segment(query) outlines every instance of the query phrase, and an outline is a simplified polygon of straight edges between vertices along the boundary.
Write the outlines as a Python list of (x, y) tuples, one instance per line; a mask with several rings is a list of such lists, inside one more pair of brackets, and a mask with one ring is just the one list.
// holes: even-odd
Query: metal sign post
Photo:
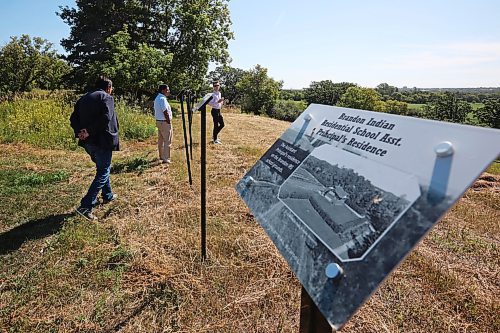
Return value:
[(332, 328), (325, 317), (324, 317), (303, 286), (301, 289), (301, 299), (300, 316), (300, 320), (299, 333), (332, 333)]
[(192, 185), (191, 165), (190, 164), (189, 152), (187, 140), (187, 133), (185, 120), (184, 103), (184, 93), (181, 93), (180, 99), (181, 101), (181, 109), (182, 119), (183, 129), (184, 139), (186, 158), (188, 174), (189, 184)]
[(201, 168), (201, 232), (201, 253), (202, 261), (206, 260), (206, 105), (211, 101), (213, 97), (209, 97), (198, 109), (200, 110), (201, 114), (201, 138), (200, 142), (201, 148), (201, 162), (200, 160)]

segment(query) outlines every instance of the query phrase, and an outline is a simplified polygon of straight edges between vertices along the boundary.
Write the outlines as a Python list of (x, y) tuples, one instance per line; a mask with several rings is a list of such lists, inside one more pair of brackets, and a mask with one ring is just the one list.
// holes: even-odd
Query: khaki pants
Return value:
[(156, 123), (158, 130), (158, 146), (159, 158), (164, 161), (170, 161), (170, 152), (172, 141), (172, 137), (173, 133), (171, 124), (169, 124), (165, 121), (158, 121), (157, 119)]

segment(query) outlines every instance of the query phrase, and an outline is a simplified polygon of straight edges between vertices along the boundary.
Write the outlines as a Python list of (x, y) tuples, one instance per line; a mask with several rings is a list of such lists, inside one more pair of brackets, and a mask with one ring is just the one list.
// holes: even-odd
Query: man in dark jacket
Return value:
[(96, 175), (88, 190), (87, 194), (81, 199), (80, 207), (75, 211), (79, 214), (89, 220), (97, 220), (96, 216), (91, 212), (97, 201), (97, 197), (100, 191), (103, 199), (103, 203), (107, 203), (116, 199), (116, 195), (112, 191), (109, 179), (112, 156), (112, 151), (119, 151), (119, 139), (118, 132), (119, 126), (114, 107), (114, 100), (111, 94), (113, 89), (112, 81), (104, 77), (100, 77), (96, 83), (96, 89), (86, 94), (79, 99), (76, 104), (70, 118), (71, 126), (79, 140), (78, 144), (84, 148), (96, 166)]

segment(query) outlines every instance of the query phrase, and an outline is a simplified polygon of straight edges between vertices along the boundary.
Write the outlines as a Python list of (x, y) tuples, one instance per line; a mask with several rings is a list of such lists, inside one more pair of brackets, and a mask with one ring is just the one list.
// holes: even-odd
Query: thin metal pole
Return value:
[(190, 158), (193, 159), (193, 149), (192, 130), (192, 122), (193, 114), (194, 100), (194, 96), (190, 91), (187, 96), (188, 117), (189, 135)]
[(331, 333), (333, 332), (332, 328), (326, 319), (323, 315), (319, 310), (303, 286), (301, 292), (300, 324), (299, 333)]
[(203, 105), (201, 109), (201, 138), (200, 142), (201, 146), (201, 207), (201, 251), (202, 261), (206, 260), (206, 105)]
[(201, 251), (202, 261), (206, 260), (206, 105), (211, 101), (213, 97), (209, 97), (205, 102), (199, 109), (201, 113), (201, 124), (200, 128), (201, 132), (201, 138), (200, 142), (201, 148), (201, 164), (201, 228)]
[(192, 179), (190, 161), (189, 154), (189, 150), (187, 140), (187, 133), (185, 120), (184, 105), (184, 94), (181, 94), (180, 101), (181, 99), (181, 108), (182, 120), (183, 128), (184, 140), (185, 148), (186, 158), (188, 173), (189, 184), (192, 185)]

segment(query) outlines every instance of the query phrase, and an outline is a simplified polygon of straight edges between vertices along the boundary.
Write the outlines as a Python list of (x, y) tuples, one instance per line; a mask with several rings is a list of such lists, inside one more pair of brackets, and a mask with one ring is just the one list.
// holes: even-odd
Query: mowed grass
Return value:
[[(180, 118), (174, 120), (173, 164), (169, 166), (156, 164), (155, 136), (143, 141), (125, 141), (121, 152), (115, 153), (111, 181), (119, 199), (111, 204), (96, 207), (99, 223), (90, 223), (72, 214), (93, 176), (92, 163), (80, 148), (73, 151), (35, 148), (26, 144), (0, 144), (0, 178), (2, 189), (10, 184), (19, 190), (5, 190), (0, 206), (0, 331), (23, 332), (297, 332), (299, 323), (300, 285), (281, 256), (235, 192), (234, 185), (290, 124), (276, 120), (231, 112), (223, 114), (226, 126), (220, 135), (224, 145), (208, 145), (207, 212), (208, 261), (200, 261), (199, 192), (199, 114), (194, 117), (193, 187), (188, 184)], [(470, 190), (350, 321), (341, 332), (496, 332), (500, 330), (498, 294), (500, 197), (498, 177), (484, 179), (487, 184)]]
[(424, 111), (426, 104), (409, 103), (408, 105), (408, 109), (410, 110), (417, 111), (419, 112)]

